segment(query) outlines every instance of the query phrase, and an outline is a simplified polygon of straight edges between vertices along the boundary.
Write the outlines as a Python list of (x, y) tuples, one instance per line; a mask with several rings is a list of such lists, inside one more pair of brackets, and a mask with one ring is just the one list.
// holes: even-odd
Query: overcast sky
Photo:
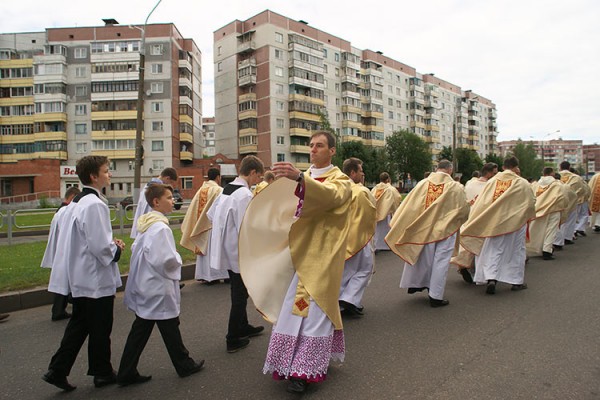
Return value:
[[(600, 142), (600, 24), (600, 0), (573, 0), (562, 2), (535, 0), (432, 0), (421, 3), (386, 0), (373, 3), (353, 0), (339, 1), (309, 0), (298, 1), (224, 0), (207, 2), (190, 0), (162, 0), (148, 23), (174, 23), (184, 37), (193, 39), (202, 51), (204, 117), (214, 115), (213, 32), (236, 19), (243, 20), (268, 9), (293, 19), (307, 21), (311, 26), (350, 41), (354, 47), (382, 51), (385, 55), (416, 68), (419, 73), (434, 73), (438, 77), (492, 100), (497, 106), (499, 140), (521, 139), (581, 139), (586, 143)], [(41, 31), (49, 27), (94, 26), (103, 25), (101, 18), (114, 18), (121, 24), (142, 24), (158, 0), (104, 0), (95, 2), (64, 0), (31, 0), (16, 2), (3, 2), (0, 18), (0, 31), (4, 33)]]

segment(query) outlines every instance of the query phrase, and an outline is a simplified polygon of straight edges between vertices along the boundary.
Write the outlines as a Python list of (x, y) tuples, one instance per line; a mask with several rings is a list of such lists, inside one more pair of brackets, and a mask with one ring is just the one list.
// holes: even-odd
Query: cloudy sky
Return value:
[[(521, 139), (581, 139), (586, 143), (600, 142), (600, 35), (600, 3), (596, 0), (571, 0), (567, 2), (532, 0), (430, 0), (417, 7), (413, 1), (386, 0), (373, 3), (353, 0), (339, 1), (309, 0), (298, 1), (224, 0), (207, 2), (188, 0), (163, 0), (148, 22), (173, 22), (185, 37), (194, 39), (203, 54), (203, 82), (204, 116), (214, 116), (212, 32), (236, 19), (243, 20), (268, 9), (293, 19), (307, 21), (311, 26), (350, 41), (356, 48), (378, 50), (392, 58), (414, 67), (421, 73), (434, 73), (437, 77), (471, 90), (493, 101), (498, 109), (499, 140)], [(114, 18), (122, 24), (141, 24), (158, 0), (111, 0), (75, 2), (71, 0), (30, 0), (3, 4), (0, 14), (0, 32), (39, 32), (48, 27), (92, 26), (102, 25), (101, 18)]]

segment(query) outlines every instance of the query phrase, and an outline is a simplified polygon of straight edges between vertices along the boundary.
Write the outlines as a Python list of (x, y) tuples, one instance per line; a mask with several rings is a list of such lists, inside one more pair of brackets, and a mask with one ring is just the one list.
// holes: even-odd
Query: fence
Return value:
[[(21, 236), (27, 232), (38, 235), (49, 233), (45, 230), (50, 229), (51, 221), (57, 209), (53, 208), (47, 208), (45, 209), (23, 209), (14, 211), (8, 210), (4, 211), (0, 210), (0, 231), (4, 232), (5, 228), (9, 246), (13, 243), (16, 231)], [(123, 208), (120, 204), (115, 205), (109, 205), (110, 215), (114, 231), (117, 227), (121, 235), (125, 235), (125, 229), (132, 225), (137, 205), (132, 203)], [(184, 201), (180, 209), (167, 216), (170, 221), (180, 221), (187, 210), (189, 206), (190, 201)], [(33, 230), (43, 230), (43, 232), (38, 232)]]

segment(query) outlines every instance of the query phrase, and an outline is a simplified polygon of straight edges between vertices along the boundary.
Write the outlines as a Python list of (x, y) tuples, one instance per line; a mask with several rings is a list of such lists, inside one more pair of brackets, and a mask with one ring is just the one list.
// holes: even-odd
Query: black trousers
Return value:
[(194, 360), (189, 357), (189, 353), (183, 343), (179, 327), (180, 323), (179, 317), (166, 320), (150, 320), (144, 319), (136, 315), (126, 342), (119, 368), (118, 375), (118, 380), (126, 380), (134, 377), (138, 375), (137, 367), (139, 362), (140, 357), (149, 339), (155, 324), (157, 325), (171, 360), (178, 374), (182, 375), (194, 366)]
[(110, 375), (113, 371), (111, 360), (111, 345), (110, 336), (112, 331), (113, 319), (114, 295), (96, 299), (82, 297), (73, 299), (73, 309), (72, 316), (67, 325), (59, 348), (52, 358), (48, 368), (55, 371), (59, 375), (68, 376), (79, 352), (86, 339), (89, 335), (88, 346), (88, 375), (99, 376)]
[(54, 297), (52, 309), (52, 318), (56, 318), (61, 316), (66, 313), (66, 310), (68, 303), (69, 296), (62, 295), (55, 292)]
[(226, 337), (227, 341), (234, 341), (242, 337), (246, 336), (246, 331), (248, 327), (247, 310), (246, 311), (248, 295), (247, 289), (241, 277), (241, 274), (228, 270), (230, 279), (231, 299), (231, 307), (228, 328), (228, 332)]

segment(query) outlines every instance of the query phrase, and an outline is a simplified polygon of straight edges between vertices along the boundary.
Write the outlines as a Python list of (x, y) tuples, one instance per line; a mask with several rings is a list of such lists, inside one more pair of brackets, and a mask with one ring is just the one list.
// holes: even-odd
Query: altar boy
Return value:
[(182, 260), (176, 249), (174, 238), (166, 215), (172, 212), (174, 203), (172, 187), (164, 184), (154, 184), (147, 187), (145, 191), (145, 197), (152, 211), (139, 217), (137, 224), (137, 236), (133, 244), (129, 275), (125, 291), (124, 304), (137, 315), (133, 323), (124, 349), (117, 377), (117, 381), (120, 386), (147, 382), (152, 377), (140, 375), (137, 369), (139, 359), (155, 325), (158, 327), (172, 362), (179, 376), (185, 377), (200, 371), (204, 363), (204, 359), (197, 363), (192, 359), (183, 343), (179, 329), (180, 299), (180, 282)]

